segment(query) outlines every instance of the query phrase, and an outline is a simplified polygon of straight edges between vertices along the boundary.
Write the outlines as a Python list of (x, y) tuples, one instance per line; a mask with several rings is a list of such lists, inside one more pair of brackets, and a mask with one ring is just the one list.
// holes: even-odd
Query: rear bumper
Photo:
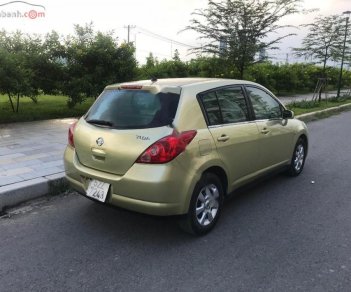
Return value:
[(187, 213), (192, 192), (196, 183), (201, 178), (193, 175), (176, 160), (166, 164), (135, 164), (122, 176), (96, 170), (86, 167), (80, 163), (73, 148), (69, 146), (65, 149), (64, 158), (66, 177), (72, 188), (85, 195), (89, 179), (96, 179), (110, 184), (111, 186), (106, 201), (107, 204), (146, 214), (163, 216), (170, 215), (178, 215)]

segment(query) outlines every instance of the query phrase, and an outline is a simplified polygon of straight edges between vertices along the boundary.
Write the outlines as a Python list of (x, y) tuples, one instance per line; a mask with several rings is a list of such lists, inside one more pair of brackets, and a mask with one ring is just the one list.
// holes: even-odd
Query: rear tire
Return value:
[(291, 176), (297, 176), (302, 172), (305, 162), (307, 151), (306, 141), (302, 138), (299, 138), (294, 149), (294, 150), (290, 165), (287, 173)]
[(186, 232), (197, 235), (203, 235), (209, 232), (214, 227), (218, 220), (222, 209), (224, 194), (222, 183), (216, 175), (212, 173), (205, 173), (195, 187), (191, 199), (188, 213), (179, 220), (180, 226)]

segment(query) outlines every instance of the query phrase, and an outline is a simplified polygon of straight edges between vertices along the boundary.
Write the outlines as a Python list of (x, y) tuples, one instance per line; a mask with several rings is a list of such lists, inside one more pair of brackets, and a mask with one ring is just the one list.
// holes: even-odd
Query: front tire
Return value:
[(209, 232), (214, 227), (218, 220), (222, 209), (224, 194), (222, 183), (216, 175), (212, 173), (205, 173), (195, 187), (192, 196), (189, 208), (188, 214), (181, 218), (180, 222), (180, 227), (187, 232), (197, 235), (203, 235)]
[(302, 172), (305, 162), (307, 151), (307, 145), (306, 141), (302, 138), (299, 138), (294, 149), (293, 155), (291, 161), (288, 171), (289, 176), (297, 176)]

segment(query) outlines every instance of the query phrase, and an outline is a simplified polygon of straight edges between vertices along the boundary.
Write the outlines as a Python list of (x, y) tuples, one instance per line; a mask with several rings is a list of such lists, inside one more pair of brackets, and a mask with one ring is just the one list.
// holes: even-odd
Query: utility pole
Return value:
[(137, 27), (134, 25), (128, 25), (123, 27), (127, 29), (127, 43), (130, 43), (130, 33), (131, 29), (133, 29)]
[(338, 83), (337, 98), (341, 97), (340, 96), (340, 92), (341, 86), (342, 75), (344, 59), (346, 43), (347, 36), (348, 24), (349, 20), (349, 16), (351, 12), (351, 11), (346, 11), (342, 13), (347, 15), (346, 20), (345, 33), (344, 38), (343, 49), (341, 62), (341, 66), (340, 70)]

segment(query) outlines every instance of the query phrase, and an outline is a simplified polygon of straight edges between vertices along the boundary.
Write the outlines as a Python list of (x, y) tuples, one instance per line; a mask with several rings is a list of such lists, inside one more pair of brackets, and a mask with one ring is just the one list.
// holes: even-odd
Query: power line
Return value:
[(194, 46), (177, 41), (161, 35), (150, 31), (146, 29), (139, 26), (135, 26), (140, 30), (141, 30), (140, 32), (151, 37), (167, 42), (172, 44), (189, 48), (195, 48), (195, 46)]

